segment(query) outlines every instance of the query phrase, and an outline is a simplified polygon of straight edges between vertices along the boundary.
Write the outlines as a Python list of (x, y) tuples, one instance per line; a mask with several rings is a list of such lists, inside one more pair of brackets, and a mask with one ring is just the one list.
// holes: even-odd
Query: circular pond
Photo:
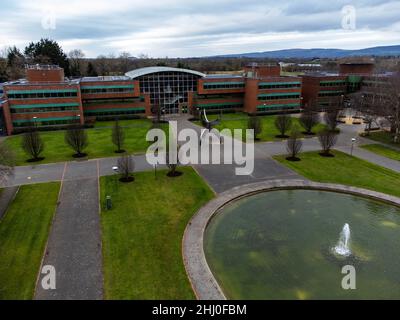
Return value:
[[(400, 209), (389, 204), (351, 195), (324, 191), (302, 190), (282, 190), (261, 193), (240, 199), (224, 207), (212, 218), (205, 232), (204, 249), (208, 264), (227, 298), (232, 299), (400, 299)], [(342, 268), (347, 265), (354, 266), (357, 277), (343, 280)], [(357, 286), (355, 290), (344, 290), (341, 282)]]

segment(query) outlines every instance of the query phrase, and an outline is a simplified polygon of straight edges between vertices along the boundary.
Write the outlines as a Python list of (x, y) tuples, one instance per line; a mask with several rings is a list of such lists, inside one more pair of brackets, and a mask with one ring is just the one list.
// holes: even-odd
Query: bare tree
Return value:
[[(400, 143), (400, 74), (395, 74), (389, 77), (385, 76), (376, 76), (369, 81), (368, 88), (365, 92), (354, 96), (353, 103), (358, 107), (358, 111), (364, 115), (366, 114), (372, 119), (371, 124), (374, 119), (381, 118), (385, 119), (390, 127), (391, 134), (393, 135), (393, 142)], [(367, 123), (367, 134), (368, 134), (371, 126)]]
[(120, 125), (118, 119), (117, 119), (114, 124), (112, 132), (112, 140), (113, 144), (117, 147), (116, 153), (122, 153), (126, 151), (122, 149), (124, 142), (125, 137), (123, 129)]
[(66, 130), (65, 135), (65, 140), (66, 144), (70, 146), (70, 147), (77, 153), (72, 156), (76, 158), (81, 158), (87, 156), (87, 154), (83, 153), (84, 149), (88, 146), (88, 139), (86, 130), (81, 126), (76, 125), (74, 125), (72, 126)]
[(312, 129), (320, 122), (319, 115), (318, 113), (311, 109), (306, 109), (301, 115), (299, 120), (300, 124), (304, 129), (305, 131), (304, 133), (308, 135), (313, 135)]
[(259, 140), (258, 135), (261, 134), (262, 130), (262, 126), (260, 118), (256, 116), (250, 116), (248, 122), (248, 129), (250, 129), (254, 130), (254, 136), (255, 140)]
[(111, 70), (111, 66), (110, 59), (103, 55), (101, 55), (97, 57), (97, 59), (92, 62), (95, 64), (94, 66), (98, 73), (102, 76), (107, 76), (110, 74)]
[[(168, 151), (166, 154), (166, 162), (168, 169), (169, 167), (169, 171), (167, 174), (168, 177), (177, 177), (182, 175), (182, 172), (177, 171), (177, 169), (179, 165), (179, 160), (178, 156), (177, 159), (172, 159), (172, 157), (170, 153)], [(178, 151), (179, 153), (179, 150)], [(177, 161), (174, 161), (175, 160)]]
[(278, 115), (275, 120), (275, 127), (279, 132), (281, 134), (276, 137), (283, 138), (287, 138), (286, 132), (290, 130), (293, 124), (292, 117), (288, 115)]
[(30, 124), (26, 132), (23, 134), (22, 139), (22, 147), (25, 152), (31, 157), (28, 161), (29, 162), (37, 162), (43, 160), (44, 158), (40, 156), (44, 149), (44, 143), (35, 125), (36, 124)]
[(337, 132), (332, 131), (327, 129), (325, 129), (318, 133), (318, 137), (320, 144), (322, 148), (321, 155), (327, 157), (333, 157), (334, 155), (330, 153), (331, 150), (334, 146), (336, 144), (338, 135)]
[(68, 53), (68, 57), (70, 62), (70, 67), (71, 75), (74, 76), (79, 77), (83, 75), (84, 66), (83, 65), (83, 61), (85, 57), (85, 55), (83, 51), (79, 49), (74, 49)]
[(119, 71), (124, 74), (130, 70), (131, 62), (131, 54), (128, 52), (121, 52), (118, 58), (119, 62)]
[(118, 160), (118, 170), (121, 175), (120, 181), (123, 182), (130, 182), (134, 181), (134, 177), (132, 175), (133, 172), (135, 167), (135, 164), (132, 156), (126, 153), (124, 153)]
[(377, 121), (377, 111), (375, 106), (374, 99), (370, 99), (372, 96), (366, 95), (362, 92), (358, 92), (351, 95), (350, 98), (352, 108), (358, 113), (362, 114), (364, 118), (364, 123), (366, 124), (365, 131), (365, 136), (369, 136), (372, 128), (372, 124)]
[(163, 111), (163, 109), (161, 105), (157, 99), (153, 104), (152, 111), (156, 116), (154, 120), (155, 122), (160, 123), (161, 123)]
[(287, 158), (286, 159), (290, 161), (301, 161), (299, 160), (301, 159), (296, 156), (301, 152), (302, 146), (303, 145), (301, 140), (300, 139), (300, 134), (297, 130), (293, 130), (287, 142), (287, 150), (289, 154)]
[(384, 80), (379, 78), (378, 83), (383, 81), (384, 85), (380, 85), (378, 92), (374, 97), (374, 103), (376, 108), (376, 112), (378, 116), (384, 117), (390, 124), (391, 128), (390, 128), (393, 135), (393, 141), (396, 143), (400, 143), (400, 74), (396, 74)]
[(337, 130), (338, 122), (338, 117), (341, 110), (336, 108), (327, 111), (324, 116), (324, 119), (327, 126), (330, 131), (335, 131)]
[(8, 146), (4, 143), (0, 143), (0, 183), (4, 183), (9, 177), (13, 175), (14, 168), (15, 162), (15, 155)]

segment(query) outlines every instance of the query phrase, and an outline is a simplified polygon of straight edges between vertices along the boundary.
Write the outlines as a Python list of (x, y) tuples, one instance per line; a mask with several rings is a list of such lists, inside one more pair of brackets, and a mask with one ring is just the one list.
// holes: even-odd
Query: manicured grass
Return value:
[[(97, 122), (95, 128), (91, 129), (87, 129), (89, 142), (88, 148), (85, 149), (89, 159), (108, 157), (115, 157), (119, 155), (115, 153), (116, 148), (112, 143), (111, 139), (113, 122)], [(129, 120), (120, 122), (121, 126), (124, 126), (125, 139), (124, 148), (128, 153), (144, 153), (149, 146), (149, 142), (146, 141), (146, 134), (152, 125), (150, 120), (144, 119), (138, 120)], [(65, 131), (53, 131), (49, 132), (40, 132), (45, 145), (44, 151), (42, 155), (45, 159), (37, 164), (57, 162), (75, 160), (72, 156), (74, 152), (70, 147), (65, 144), (64, 137)], [(21, 146), (22, 138), (21, 134), (7, 138), (5, 143), (9, 145), (16, 155), (16, 165), (30, 165), (33, 163), (28, 163), (29, 156), (23, 151)], [(162, 127), (166, 130), (167, 125), (163, 123)]]
[(398, 150), (382, 145), (378, 144), (372, 144), (368, 145), (364, 145), (360, 147), (362, 148), (377, 154), (394, 160), (400, 161), (400, 149)]
[[(158, 172), (156, 180), (153, 172), (136, 173), (134, 182), (126, 184), (120, 183), (117, 176), (101, 177), (102, 222), (105, 299), (194, 299), (195, 297), (185, 271), (182, 256), (182, 237), (187, 224), (195, 212), (213, 197), (213, 193), (191, 167), (178, 169), (185, 173), (177, 178), (168, 178), (165, 171)], [(113, 208), (109, 211), (105, 210), (105, 198), (108, 194), (112, 197)]]
[(376, 165), (361, 159), (336, 151), (331, 152), (336, 156), (332, 158), (321, 157), (317, 152), (311, 152), (299, 154), (301, 161), (297, 162), (286, 161), (285, 156), (277, 156), (273, 158), (307, 178), (314, 181), (320, 182), (335, 183), (359, 187), (397, 196), (400, 196), (400, 174), (388, 169)]
[[(231, 113), (227, 114), (223, 114), (222, 117), (221, 123), (214, 127), (219, 130), (227, 129), (231, 130), (232, 133), (234, 129), (240, 129), (244, 130), (248, 129), (248, 123), (249, 115), (242, 113)], [(280, 134), (276, 128), (274, 123), (277, 116), (273, 115), (269, 115), (267, 116), (260, 116), (261, 121), (262, 125), (262, 132), (258, 135), (259, 141), (280, 141), (283, 139), (275, 137)], [(297, 117), (293, 117), (293, 126), (297, 128), (300, 132), (304, 131), (301, 126)], [(314, 133), (317, 133), (326, 127), (324, 124), (318, 124), (313, 130)], [(215, 114), (207, 116), (209, 120), (215, 120), (220, 116)], [(243, 131), (242, 139), (245, 140), (245, 131)], [(202, 124), (198, 121), (195, 123), (200, 125)], [(289, 135), (290, 131), (285, 134)]]
[(44, 252), (52, 219), (55, 212), (60, 183), (47, 183), (43, 184), (24, 186), (20, 187), (18, 193), (0, 224), (0, 300), (8, 300), (13, 299), (24, 300), (33, 298), (36, 279)]
[(393, 134), (389, 133), (391, 132), (383, 131), (373, 131), (375, 132), (371, 132), (369, 136), (365, 136), (365, 138), (366, 138), (383, 143), (395, 146), (395, 147), (400, 148), (400, 143), (394, 143), (393, 138)]

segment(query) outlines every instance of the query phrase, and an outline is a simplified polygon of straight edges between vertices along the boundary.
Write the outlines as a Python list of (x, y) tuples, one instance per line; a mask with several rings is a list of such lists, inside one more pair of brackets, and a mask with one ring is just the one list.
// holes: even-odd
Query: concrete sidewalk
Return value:
[[(353, 156), (362, 159), (380, 166), (400, 173), (400, 161), (393, 160), (388, 158), (358, 147), (354, 147), (353, 150)], [(351, 147), (338, 147), (334, 149), (336, 149), (342, 152), (349, 154), (351, 154)]]
[[(79, 161), (75, 161), (29, 166), (19, 166), (14, 168), (14, 175), (0, 187), (7, 187), (55, 181), (61, 181), (65, 172), (69, 172), (69, 174), (66, 178), (66, 180), (70, 179), (70, 175), (72, 175), (72, 170), (75, 177), (90, 177), (94, 178), (97, 177), (97, 173), (90, 170), (91, 167), (99, 162), (99, 172), (100, 176), (105, 176), (114, 174), (112, 167), (117, 164), (118, 159), (117, 157), (107, 158)], [(135, 163), (135, 172), (150, 170), (154, 168), (147, 163), (145, 155), (133, 156)]]
[[(282, 165), (274, 163), (270, 158), (276, 155), (287, 154), (286, 141), (279, 141), (275, 142), (255, 143), (256, 178), (243, 179), (239, 177), (236, 181), (224, 181), (236, 178), (231, 176), (234, 168), (233, 166), (195, 166), (210, 184), (213, 184), (213, 180), (219, 179), (216, 190), (221, 190), (245, 183), (245, 184), (253, 182), (262, 178), (283, 178), (293, 176), (293, 172), (284, 170)], [(74, 171), (74, 176), (79, 177), (90, 177), (95, 178), (96, 174), (90, 175), (90, 168), (95, 163), (99, 162), (99, 172), (100, 176), (110, 175), (114, 174), (112, 167), (117, 164), (118, 158), (105, 158), (96, 160), (77, 161), (30, 166), (15, 167), (14, 176), (9, 179), (2, 187), (7, 187), (53, 181), (60, 181), (65, 173)], [(356, 138), (357, 142), (354, 148), (354, 155), (361, 158), (376, 164), (387, 168), (399, 172), (399, 165), (396, 161), (388, 159), (362, 149), (357, 146), (375, 142), (358, 136), (359, 126), (348, 126), (340, 125), (341, 133), (335, 148), (346, 153), (350, 153), (352, 138)], [(154, 168), (146, 162), (146, 155), (136, 155), (134, 158), (136, 172), (151, 170)], [(315, 151), (320, 150), (320, 145), (317, 137), (304, 139), (302, 152)], [(195, 129), (199, 134), (203, 128), (189, 121), (184, 117), (178, 119), (178, 131), (187, 128)], [(66, 181), (70, 178), (66, 176)], [(217, 168), (221, 168), (220, 172)]]
[[(59, 202), (51, 230), (42, 266), (47, 265), (55, 266), (56, 272), (56, 290), (44, 290), (41, 285), (42, 274), (37, 284), (35, 299), (42, 300), (96, 300), (103, 298), (102, 256), (101, 231), (99, 207), (98, 169), (97, 162), (91, 162), (84, 165), (80, 164), (83, 168), (72, 166), (65, 172), (65, 181), (63, 181)], [(85, 175), (76, 174), (82, 169), (86, 171)]]

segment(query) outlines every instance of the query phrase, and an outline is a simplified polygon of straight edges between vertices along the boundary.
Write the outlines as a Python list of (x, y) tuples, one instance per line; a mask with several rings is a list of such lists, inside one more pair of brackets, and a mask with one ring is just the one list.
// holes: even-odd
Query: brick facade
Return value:
[[(12, 134), (32, 122), (45, 126), (58, 126), (73, 123), (84, 123), (101, 119), (109, 119), (126, 116), (128, 117), (145, 116), (149, 117), (153, 115), (150, 93), (145, 90), (141, 91), (139, 79), (132, 77), (99, 77), (70, 80), (64, 79), (64, 70), (53, 66), (34, 66), (27, 69), (27, 80), (3, 85), (4, 95), (2, 105), (4, 122), (8, 134)], [(280, 65), (252, 65), (245, 67), (242, 75), (207, 75), (197, 79), (197, 88), (188, 92), (187, 107), (193, 115), (204, 109), (213, 112), (243, 111), (249, 114), (261, 114), (291, 112), (297, 112), (312, 105), (325, 109), (342, 103), (345, 94), (361, 90), (363, 78), (368, 80), (372, 71), (370, 63), (340, 64), (340, 75), (320, 74), (300, 76), (280, 76)]]

